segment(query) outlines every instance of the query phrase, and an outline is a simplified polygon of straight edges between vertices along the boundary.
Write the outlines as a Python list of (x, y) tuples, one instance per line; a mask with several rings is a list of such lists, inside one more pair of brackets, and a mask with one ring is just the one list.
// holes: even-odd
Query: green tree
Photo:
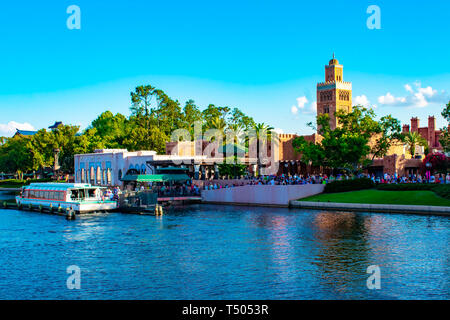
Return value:
[[(375, 116), (373, 110), (358, 106), (355, 106), (350, 114), (341, 110), (335, 113), (340, 125), (333, 130), (331, 129), (328, 114), (322, 114), (317, 117), (318, 132), (321, 136), (321, 140), (315, 143), (307, 140), (303, 137), (294, 138), (293, 145), (295, 150), (302, 154), (302, 160), (317, 166), (323, 166), (337, 170), (356, 172), (372, 162), (368, 157), (372, 151), (369, 142), (371, 138), (380, 133), (380, 125), (374, 120)], [(312, 123), (308, 123), (310, 127), (315, 128)]]
[(241, 110), (237, 108), (233, 108), (230, 115), (229, 120), (229, 124), (230, 128), (234, 127), (238, 127), (242, 129), (243, 130), (247, 130), (255, 126), (255, 121), (250, 117), (244, 114)]
[(428, 147), (428, 143), (427, 142), (421, 135), (416, 132), (409, 132), (404, 135), (404, 141), (407, 146), (410, 153), (411, 157), (415, 157), (415, 151), (417, 146), (422, 146), (426, 148)]
[(120, 148), (122, 144), (125, 137), (125, 128), (127, 124), (127, 118), (123, 115), (119, 113), (115, 115), (109, 111), (105, 111), (98, 117), (93, 121), (88, 129), (96, 129), (95, 133), (99, 136), (105, 148)]
[(19, 177), (19, 179), (23, 179), (23, 174), (29, 171), (34, 169), (33, 156), (29, 151), (28, 147), (30, 138), (26, 137), (17, 136), (9, 139), (0, 147), (0, 171), (5, 172), (12, 173), (16, 173)]
[(166, 94), (161, 90), (157, 90), (155, 91), (157, 98), (157, 107), (152, 110), (152, 119), (156, 119), (157, 121), (158, 128), (165, 133), (166, 136), (169, 137), (173, 131), (177, 129), (182, 128), (183, 114), (179, 102), (173, 100)]
[(258, 177), (261, 174), (262, 164), (262, 155), (263, 157), (262, 151), (267, 150), (268, 146), (272, 139), (273, 133), (274, 128), (264, 123), (255, 123), (253, 126), (253, 134), (246, 137), (246, 145), (250, 147), (252, 144), (256, 146), (257, 170)]
[(29, 151), (32, 155), (33, 163), (33, 170), (37, 170), (52, 166), (53, 165), (54, 157), (55, 142), (50, 132), (48, 132), (44, 129), (40, 129), (36, 134), (31, 137), (29, 142), (27, 146)]
[(443, 110), (441, 114), (447, 122), (448, 123), (447, 127), (441, 129), (441, 134), (439, 138), (439, 141), (444, 150), (444, 152), (450, 152), (450, 104), (450, 100), (449, 102)]
[(398, 143), (404, 140), (404, 136), (401, 131), (401, 124), (399, 120), (392, 117), (391, 115), (383, 116), (377, 123), (379, 127), (374, 129), (375, 135), (375, 142), (372, 148), (371, 152), (372, 156), (372, 160), (378, 157), (380, 158), (386, 155), (393, 144)]
[(220, 175), (235, 178), (233, 177), (238, 177), (244, 175), (246, 170), (246, 165), (240, 164), (236, 156), (235, 156), (231, 159), (226, 159), (225, 163), (219, 164), (218, 167)]
[(206, 109), (202, 111), (202, 115), (205, 122), (205, 130), (210, 129), (217, 129), (216, 125), (218, 120), (216, 119), (221, 119), (225, 125), (224, 129), (225, 128), (227, 124), (227, 117), (230, 110), (230, 108), (228, 107), (216, 107), (215, 105), (211, 104), (206, 108)]
[(202, 113), (199, 109), (195, 104), (196, 103), (192, 100), (188, 100), (186, 103), (184, 109), (183, 107), (182, 128), (183, 128), (189, 131), (192, 139), (194, 139), (194, 126), (196, 122), (203, 122), (203, 118)]

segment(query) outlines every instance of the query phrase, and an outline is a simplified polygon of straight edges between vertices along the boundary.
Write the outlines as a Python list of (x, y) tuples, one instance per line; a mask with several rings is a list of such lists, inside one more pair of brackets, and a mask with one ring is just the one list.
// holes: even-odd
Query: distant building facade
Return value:
[(122, 177), (131, 172), (141, 174), (154, 174), (156, 167), (164, 167), (176, 165), (183, 166), (190, 169), (192, 176), (199, 172), (202, 168), (200, 167), (206, 157), (159, 155), (155, 151), (139, 151), (131, 152), (125, 149), (98, 149), (94, 153), (86, 154), (78, 154), (74, 156), (74, 178), (76, 183), (90, 183), (94, 185), (105, 186), (111, 186), (122, 185)]
[(403, 133), (414, 132), (418, 133), (419, 135), (427, 141), (430, 152), (435, 152), (437, 151), (442, 152), (443, 148), (439, 142), (439, 138), (442, 133), (442, 131), (436, 128), (436, 120), (434, 116), (428, 116), (428, 127), (420, 127), (420, 120), (416, 117), (411, 118), (411, 125), (406, 125), (408, 124), (403, 125), (402, 130)]
[[(132, 152), (122, 149), (111, 149), (97, 150), (91, 154), (85, 154), (75, 155), (75, 181), (81, 183), (90, 183), (98, 185), (122, 185), (121, 178), (130, 171), (149, 174), (153, 173), (156, 168), (179, 165), (189, 169), (189, 175), (195, 179), (217, 179), (219, 175), (218, 165), (224, 161), (225, 156), (216, 143), (203, 140), (192, 141), (179, 141), (166, 143), (166, 155), (157, 155), (155, 151), (140, 151)], [(329, 114), (331, 129), (336, 128), (339, 124), (334, 113), (340, 110), (352, 112), (352, 83), (344, 81), (343, 67), (334, 56), (325, 67), (325, 82), (317, 83), (317, 114)], [(272, 174), (283, 175), (303, 175), (325, 173), (330, 173), (330, 169), (305, 163), (293, 147), (293, 141), (300, 135), (285, 133), (273, 135), (272, 143), (268, 144), (264, 155), (269, 159), (269, 163), (262, 164), (263, 168), (271, 166), (277, 169)], [(386, 156), (374, 159), (367, 172), (380, 176), (386, 173), (402, 175), (416, 174), (420, 172), (424, 151), (422, 147), (415, 150), (416, 155), (412, 158), (404, 143), (397, 143), (391, 147)], [(411, 118), (411, 125), (403, 125), (402, 129), (403, 133), (412, 132), (418, 132), (428, 143), (430, 152), (441, 151), (442, 147), (439, 142), (441, 131), (436, 128), (436, 122), (434, 116), (429, 116), (427, 127), (420, 127), (418, 118)], [(242, 164), (247, 165), (247, 171), (250, 175), (255, 173), (258, 162), (254, 143), (246, 152), (240, 152), (237, 156)], [(318, 143), (322, 138), (318, 133), (302, 136), (308, 141)]]

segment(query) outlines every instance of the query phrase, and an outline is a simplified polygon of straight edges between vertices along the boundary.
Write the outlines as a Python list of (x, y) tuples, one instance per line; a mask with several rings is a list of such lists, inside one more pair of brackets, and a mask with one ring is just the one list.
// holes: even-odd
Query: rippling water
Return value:
[[(450, 280), (449, 250), (450, 219), (445, 217), (331, 212), (225, 206), (195, 205), (187, 207), (172, 208), (163, 218), (115, 213), (84, 216), (74, 221), (67, 221), (61, 217), (24, 211), (0, 210), (0, 299), (450, 299)], [(69, 290), (66, 286), (66, 267), (77, 264), (81, 269), (81, 290)], [(367, 275), (366, 270), (369, 265), (379, 265), (381, 269), (381, 290), (369, 290), (366, 285)]]

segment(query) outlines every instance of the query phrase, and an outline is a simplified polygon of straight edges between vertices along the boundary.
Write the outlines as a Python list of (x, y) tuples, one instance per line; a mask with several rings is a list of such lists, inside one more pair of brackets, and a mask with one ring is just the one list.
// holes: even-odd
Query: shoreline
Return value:
[(370, 212), (387, 213), (417, 214), (424, 215), (431, 215), (450, 216), (450, 207), (438, 206), (412, 205), (375, 204), (353, 203), (320, 202), (299, 201), (295, 200), (290, 202), (290, 208), (315, 209), (319, 210), (324, 209), (336, 211), (340, 211), (344, 210), (349, 211)]

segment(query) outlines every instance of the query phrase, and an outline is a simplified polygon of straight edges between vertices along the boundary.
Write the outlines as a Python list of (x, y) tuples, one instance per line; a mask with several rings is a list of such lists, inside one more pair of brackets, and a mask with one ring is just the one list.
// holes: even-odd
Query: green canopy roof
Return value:
[(228, 153), (228, 152), (239, 155), (244, 155), (248, 152), (248, 148), (244, 147), (246, 146), (241, 146), (237, 144), (224, 144), (226, 145), (222, 145), (219, 149), (220, 152), (224, 154)]
[(190, 177), (186, 174), (158, 174), (150, 175), (141, 174), (137, 175), (127, 175), (125, 176), (120, 180), (125, 181), (146, 182), (171, 182), (169, 181), (177, 182), (190, 180)]
[(189, 170), (188, 168), (176, 167), (163, 167), (161, 168), (160, 168), (155, 169), (159, 172), (165, 171), (166, 173), (177, 172), (184, 172)]

